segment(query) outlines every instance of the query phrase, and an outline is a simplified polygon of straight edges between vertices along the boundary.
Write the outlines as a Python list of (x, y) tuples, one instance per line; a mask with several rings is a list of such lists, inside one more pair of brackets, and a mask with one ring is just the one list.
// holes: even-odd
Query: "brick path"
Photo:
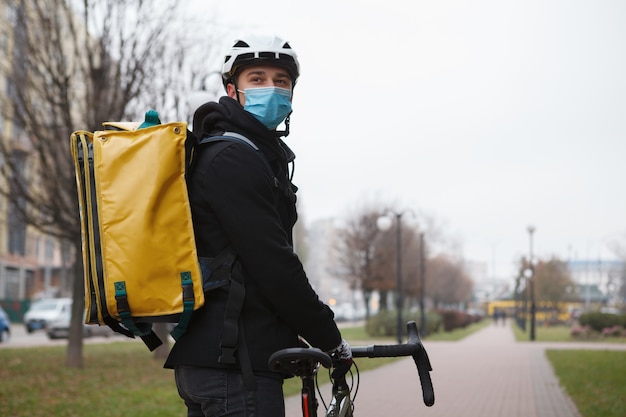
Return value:
[[(574, 348), (595, 349), (626, 349), (625, 345), (594, 343), (561, 343), (515, 342), (512, 330), (509, 325), (491, 325), (459, 342), (424, 342), (433, 368), (431, 374), (435, 392), (435, 405), (429, 408), (423, 404), (417, 371), (410, 357), (361, 374), (359, 391), (356, 400), (355, 415), (359, 417), (401, 417), (406, 416), (451, 417), (580, 417), (573, 403), (561, 388), (545, 355), (546, 348), (570, 349)], [(301, 415), (299, 396), (286, 399), (287, 417), (296, 417)], [(321, 387), (326, 400), (329, 395), (330, 387)], [(320, 416), (324, 409), (320, 406)]]

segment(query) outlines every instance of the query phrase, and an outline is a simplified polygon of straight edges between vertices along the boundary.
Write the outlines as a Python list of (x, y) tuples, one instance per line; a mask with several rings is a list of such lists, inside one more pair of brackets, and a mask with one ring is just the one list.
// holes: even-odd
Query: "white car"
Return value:
[(32, 333), (33, 331), (45, 329), (49, 322), (54, 321), (71, 312), (72, 301), (71, 298), (55, 298), (51, 299), (43, 299), (33, 302), (24, 316), (24, 323), (27, 333)]
[[(69, 332), (71, 312), (67, 312), (67, 314), (63, 314), (61, 317), (54, 321), (50, 322), (46, 328), (46, 332), (49, 338), (52, 339), (69, 338)], [(85, 324), (83, 319), (83, 337), (100, 336), (108, 337), (116, 334), (112, 329), (105, 325), (89, 325)]]

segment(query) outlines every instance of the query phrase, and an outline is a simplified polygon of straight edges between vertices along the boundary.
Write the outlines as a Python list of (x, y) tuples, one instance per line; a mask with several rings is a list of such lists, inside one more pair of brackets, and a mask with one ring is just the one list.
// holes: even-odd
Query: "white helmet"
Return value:
[(261, 36), (250, 36), (243, 39), (238, 39), (233, 46), (225, 58), (222, 70), (222, 74), (224, 86), (229, 83), (240, 69), (246, 66), (264, 63), (270, 63), (281, 67), (289, 71), (294, 85), (299, 75), (299, 65), (295, 51), (291, 47), (288, 42), (277, 37)]

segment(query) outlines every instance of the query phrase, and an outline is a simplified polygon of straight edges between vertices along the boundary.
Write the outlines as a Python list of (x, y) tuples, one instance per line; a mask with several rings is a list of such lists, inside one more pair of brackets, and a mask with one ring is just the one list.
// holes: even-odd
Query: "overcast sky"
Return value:
[(196, 6), (199, 15), (205, 13), (227, 28), (220, 47), (224, 51), (241, 32), (277, 34), (290, 40), (300, 59), (302, 74), (295, 91), (292, 133), (286, 140), (297, 154), (295, 178), (307, 224), (321, 218), (342, 218), (364, 202), (379, 197), (405, 208), (432, 216), (445, 227), (445, 233), (461, 242), (465, 259), (488, 263), (490, 276), (510, 278), (515, 260), (529, 251), (528, 225), (535, 225), (534, 246), (538, 257), (615, 259), (607, 244), (619, 238), (626, 247), (626, 1), (576, 1), (568, 0), (418, 1), (388, 0), (376, 3), (359, 0), (239, 0)]

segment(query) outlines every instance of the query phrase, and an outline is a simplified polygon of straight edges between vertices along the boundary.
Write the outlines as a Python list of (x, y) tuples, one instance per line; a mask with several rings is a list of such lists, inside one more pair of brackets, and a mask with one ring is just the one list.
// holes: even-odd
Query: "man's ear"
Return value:
[(234, 84), (232, 83), (228, 83), (226, 87), (227, 95), (230, 97), (234, 99), (236, 99), (237, 92)]

